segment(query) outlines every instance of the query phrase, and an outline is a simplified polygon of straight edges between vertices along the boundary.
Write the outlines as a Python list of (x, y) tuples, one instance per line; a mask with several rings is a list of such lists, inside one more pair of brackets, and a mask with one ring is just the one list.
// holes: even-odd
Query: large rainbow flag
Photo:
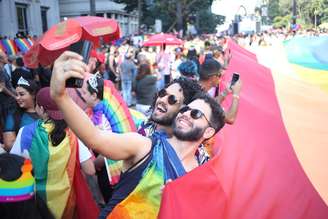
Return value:
[[(215, 151), (216, 155), (207, 163), (199, 167), (180, 178), (166, 185), (163, 195), (159, 218), (166, 219), (186, 218), (191, 219), (205, 218), (244, 219), (328, 219), (328, 128), (328, 80), (327, 61), (328, 53), (317, 53), (317, 48), (327, 48), (326, 38), (308, 39), (295, 39), (287, 42), (283, 45), (278, 43), (272, 47), (256, 49), (256, 55), (240, 47), (232, 41), (228, 42), (232, 52), (231, 63), (226, 73), (229, 78), (234, 71), (239, 72), (243, 81), (243, 86), (240, 98), (240, 106), (237, 119), (234, 125), (224, 127), (216, 137)], [(309, 58), (304, 59), (294, 58), (305, 49)]]

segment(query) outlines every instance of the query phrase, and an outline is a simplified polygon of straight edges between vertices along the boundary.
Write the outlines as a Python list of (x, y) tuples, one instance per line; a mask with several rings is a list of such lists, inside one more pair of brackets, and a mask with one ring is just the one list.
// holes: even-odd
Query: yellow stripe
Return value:
[(328, 71), (324, 70), (320, 70), (312, 69), (300, 66), (301, 65), (291, 64), (295, 73), (304, 81), (312, 84), (318, 86), (326, 92), (328, 93)]
[[(66, 169), (67, 164), (69, 160), (70, 154), (69, 138), (67, 136), (59, 145), (55, 147), (51, 145), (51, 142), (49, 142), (49, 155), (47, 183), (46, 187), (47, 197), (47, 202), (48, 206), (53, 214), (54, 214), (55, 218), (62, 218), (63, 213), (65, 209), (71, 188), (71, 187)], [(50, 125), (49, 125), (45, 127), (49, 132), (51, 127)]]

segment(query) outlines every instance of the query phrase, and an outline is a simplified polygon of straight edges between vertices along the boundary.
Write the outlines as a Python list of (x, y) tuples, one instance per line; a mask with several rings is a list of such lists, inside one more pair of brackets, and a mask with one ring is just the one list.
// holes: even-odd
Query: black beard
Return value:
[(163, 126), (171, 126), (176, 116), (176, 114), (172, 114), (165, 116), (167, 117), (160, 118), (156, 118), (152, 115), (154, 114), (151, 115), (151, 120), (156, 123)]
[(173, 123), (173, 135), (178, 139), (184, 141), (198, 141), (203, 135), (205, 131), (206, 127), (204, 128), (197, 127), (193, 128), (191, 131), (184, 133), (186, 132), (179, 131), (181, 130), (177, 128), (176, 123), (176, 119)]

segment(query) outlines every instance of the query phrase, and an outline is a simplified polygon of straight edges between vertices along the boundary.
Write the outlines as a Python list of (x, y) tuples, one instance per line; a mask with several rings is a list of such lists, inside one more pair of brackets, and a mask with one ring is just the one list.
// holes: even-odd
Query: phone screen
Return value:
[(239, 74), (236, 72), (234, 72), (231, 80), (230, 89), (231, 87), (232, 86), (239, 80)]
[[(83, 57), (83, 62), (87, 64), (88, 64), (90, 56), (92, 46), (92, 42), (85, 40), (84, 41), (80, 41), (71, 45), (70, 46), (69, 50), (75, 52), (79, 54)], [(83, 80), (82, 79), (74, 78), (69, 78), (66, 82), (66, 87), (81, 88), (83, 84)]]

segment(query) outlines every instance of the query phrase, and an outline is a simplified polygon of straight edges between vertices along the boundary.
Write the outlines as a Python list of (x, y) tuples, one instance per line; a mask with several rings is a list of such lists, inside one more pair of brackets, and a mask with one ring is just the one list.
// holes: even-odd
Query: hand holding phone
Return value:
[[(71, 45), (69, 50), (75, 52), (79, 54), (83, 57), (83, 62), (87, 64), (88, 64), (90, 56), (91, 49), (92, 47), (92, 42), (85, 40), (84, 41), (80, 41)], [(70, 79), (66, 80), (66, 87), (81, 88), (83, 85), (83, 79), (73, 78), (68, 78)]]
[(238, 81), (240, 76), (239, 75), (237, 72), (234, 72), (232, 77), (230, 85), (230, 90), (232, 86)]

